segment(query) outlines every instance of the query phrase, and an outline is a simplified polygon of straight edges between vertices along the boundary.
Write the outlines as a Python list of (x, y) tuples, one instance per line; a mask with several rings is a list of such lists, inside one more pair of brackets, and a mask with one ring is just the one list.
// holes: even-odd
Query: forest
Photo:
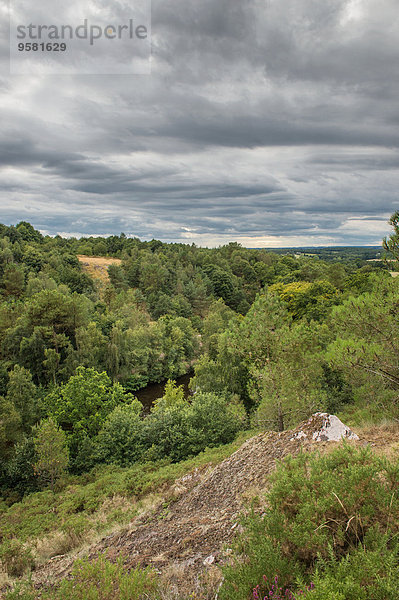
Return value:
[[(399, 213), (391, 217), (392, 233), (380, 248), (279, 250), (247, 249), (235, 243), (212, 249), (180, 244), (167, 244), (157, 240), (144, 241), (124, 235), (101, 238), (68, 238), (44, 236), (26, 221), (13, 226), (0, 225), (0, 523), (5, 523), (11, 511), (39, 493), (60, 493), (69, 482), (99, 477), (110, 467), (118, 470), (140, 468), (144, 474), (149, 465), (176, 465), (200, 454), (232, 443), (247, 431), (285, 431), (318, 411), (337, 414), (352, 426), (368, 423), (396, 422), (399, 418), (399, 336), (397, 322), (399, 303), (399, 278), (394, 277), (398, 258)], [(108, 268), (108, 277), (103, 281), (90, 276), (81, 257), (120, 258)], [(148, 415), (134, 394), (154, 382), (165, 382), (163, 397), (155, 400)], [(14, 555), (7, 533), (0, 534), (0, 558), (4, 564)], [(24, 552), (17, 568), (11, 558), (10, 575), (21, 575), (27, 565)], [(175, 380), (190, 373), (190, 395)]]

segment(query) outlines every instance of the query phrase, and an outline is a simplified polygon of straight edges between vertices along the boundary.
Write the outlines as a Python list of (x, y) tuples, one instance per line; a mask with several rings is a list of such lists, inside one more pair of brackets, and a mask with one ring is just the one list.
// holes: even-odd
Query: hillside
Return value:
[[(169, 488), (157, 506), (122, 528), (118, 529), (98, 542), (71, 555), (55, 557), (33, 573), (33, 580), (37, 589), (51, 585), (68, 576), (77, 557), (88, 555), (92, 560), (104, 553), (112, 561), (121, 558), (128, 569), (150, 565), (156, 569), (171, 587), (194, 593), (206, 574), (214, 591), (221, 576), (219, 567), (228, 561), (229, 551), (228, 547), (239, 528), (237, 520), (240, 513), (250, 500), (267, 489), (267, 481), (277, 462), (289, 455), (317, 450), (326, 451), (336, 446), (338, 442), (329, 442), (322, 433), (320, 442), (314, 439), (322, 429), (323, 421), (321, 417), (315, 416), (293, 430), (280, 433), (272, 432), (259, 434), (245, 442), (239, 449), (215, 468), (207, 467), (198, 468), (175, 481)], [(380, 428), (360, 431), (360, 439), (351, 442), (361, 447), (370, 444), (376, 451), (389, 454), (398, 450), (398, 428)]]
[(83, 271), (93, 279), (96, 283), (105, 284), (109, 282), (108, 266), (113, 265), (119, 266), (121, 264), (121, 260), (116, 258), (106, 257), (99, 257), (80, 255), (76, 255), (82, 267)]

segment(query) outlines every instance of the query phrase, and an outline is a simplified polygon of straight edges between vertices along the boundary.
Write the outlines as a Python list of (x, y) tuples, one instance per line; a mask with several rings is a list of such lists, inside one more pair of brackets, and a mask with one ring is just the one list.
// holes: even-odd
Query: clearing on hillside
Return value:
[(121, 265), (121, 260), (116, 258), (108, 257), (97, 257), (82, 255), (77, 255), (77, 257), (82, 266), (83, 270), (93, 279), (98, 283), (102, 284), (106, 284), (109, 282), (108, 267), (111, 265)]

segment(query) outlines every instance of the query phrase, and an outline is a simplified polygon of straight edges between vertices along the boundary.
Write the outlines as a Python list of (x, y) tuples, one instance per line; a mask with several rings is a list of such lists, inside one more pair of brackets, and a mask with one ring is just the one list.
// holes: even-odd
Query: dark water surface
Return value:
[[(166, 381), (165, 382), (157, 383), (150, 384), (144, 388), (138, 391), (134, 392), (135, 397), (143, 404), (145, 413), (148, 413), (154, 402), (158, 398), (163, 397)], [(183, 386), (185, 397), (188, 398), (191, 394), (188, 385), (190, 380), (193, 376), (193, 373), (189, 373), (180, 377), (175, 380), (177, 386)]]

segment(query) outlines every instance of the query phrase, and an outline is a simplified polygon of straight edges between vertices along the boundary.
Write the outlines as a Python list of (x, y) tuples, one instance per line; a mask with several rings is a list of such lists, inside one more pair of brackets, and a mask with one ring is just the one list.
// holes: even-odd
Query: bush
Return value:
[(376, 550), (367, 550), (364, 546), (358, 548), (339, 561), (333, 560), (322, 562), (314, 576), (314, 593), (310, 596), (311, 600), (370, 600), (396, 600), (399, 587), (399, 544), (384, 536), (376, 546)]
[(5, 470), (7, 478), (7, 488), (13, 491), (16, 496), (20, 497), (27, 493), (33, 492), (38, 489), (38, 481), (34, 471), (34, 464), (37, 460), (37, 456), (35, 450), (33, 438), (24, 437), (15, 447), (13, 455), (9, 462), (5, 465)]
[(33, 557), (29, 549), (25, 548), (19, 540), (15, 539), (11, 539), (2, 543), (0, 547), (0, 557), (1, 563), (4, 569), (10, 576), (17, 577), (21, 576), (33, 566)]
[[(267, 512), (261, 516), (253, 509), (244, 520), (244, 533), (237, 543), (235, 562), (225, 571), (225, 581), (220, 594), (220, 600), (226, 600), (233, 597), (237, 600), (247, 599), (252, 589), (261, 582), (263, 574), (270, 580), (279, 575), (282, 587), (291, 587), (298, 581), (309, 581), (316, 569), (314, 598), (342, 598), (339, 594), (344, 590), (342, 599), (383, 598), (382, 590), (399, 579), (398, 544), (394, 538), (399, 532), (399, 465), (374, 456), (369, 448), (359, 450), (347, 444), (326, 455), (303, 454), (295, 458), (288, 458), (276, 472), (272, 479), (273, 486), (267, 496)], [(322, 595), (318, 590), (328, 589), (339, 592), (337, 596)], [(365, 592), (349, 595), (345, 590), (345, 585)], [(373, 562), (372, 556), (379, 556), (380, 560)]]
[(140, 461), (148, 462), (168, 459), (177, 462), (200, 453), (207, 448), (215, 447), (232, 441), (245, 422), (245, 411), (241, 405), (232, 401), (228, 402), (223, 397), (210, 393), (196, 393), (191, 403), (184, 399), (184, 395), (180, 388), (176, 388), (172, 382), (168, 382), (165, 396), (157, 401), (148, 417), (142, 419), (139, 414), (140, 404), (136, 400), (130, 405), (116, 408), (108, 417), (97, 439), (98, 460), (123, 466), (128, 466)]
[(214, 447), (231, 442), (242, 427), (245, 420), (245, 411), (241, 405), (226, 401), (223, 397), (210, 393), (196, 393), (191, 404), (186, 401), (178, 401), (172, 404), (157, 403), (156, 408), (144, 422), (145, 440), (148, 448), (147, 457), (153, 460), (167, 457), (176, 462), (197, 454), (207, 447)]
[[(136, 569), (129, 572), (124, 568), (122, 562), (114, 564), (101, 557), (92, 563), (87, 560), (77, 561), (73, 569), (71, 579), (62, 581), (59, 588), (48, 593), (41, 594), (40, 599), (45, 600), (139, 600), (148, 596), (147, 594), (155, 589), (155, 581), (153, 573), (148, 569)], [(34, 600), (38, 597), (36, 593), (22, 588), (6, 595), (6, 600)]]
[(34, 466), (35, 472), (41, 480), (44, 485), (49, 484), (53, 492), (56, 481), (66, 472), (69, 460), (69, 456), (65, 432), (59, 428), (53, 419), (49, 418), (40, 422), (33, 430), (34, 436), (33, 440), (37, 456), (37, 460)]
[(128, 405), (117, 407), (108, 417), (103, 428), (98, 437), (98, 455), (100, 460), (106, 462), (113, 462), (121, 466), (127, 466), (140, 460), (144, 452), (143, 425), (140, 417), (141, 405), (137, 400)]

